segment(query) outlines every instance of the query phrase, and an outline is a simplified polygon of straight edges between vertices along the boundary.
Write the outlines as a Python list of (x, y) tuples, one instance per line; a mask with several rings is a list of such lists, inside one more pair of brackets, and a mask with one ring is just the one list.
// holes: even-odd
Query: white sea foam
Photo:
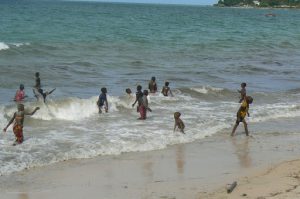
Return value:
[(9, 49), (9, 46), (6, 44), (2, 42), (0, 42), (0, 52), (1, 50), (5, 50)]
[[(13, 148), (11, 144), (14, 140), (14, 136), (10, 129), (6, 135), (0, 138), (0, 143), (2, 147), (2, 158), (0, 162), (0, 174), (5, 174), (33, 167), (46, 165), (70, 159), (87, 158), (91, 158), (100, 155), (117, 155), (125, 152), (142, 151), (146, 151), (166, 148), (169, 145), (192, 142), (198, 139), (203, 139), (227, 128), (231, 128), (234, 123), (236, 112), (240, 104), (233, 102), (214, 102), (199, 100), (183, 93), (174, 97), (166, 97), (158, 95), (150, 96), (151, 100), (150, 106), (154, 111), (148, 114), (148, 119), (145, 121), (136, 120), (139, 115), (131, 105), (134, 98), (128, 99), (122, 97), (108, 96), (109, 106), (109, 113), (99, 115), (96, 104), (97, 96), (86, 99), (70, 98), (58, 100), (51, 100), (45, 105), (34, 102), (24, 104), (27, 110), (31, 110), (38, 105), (42, 108), (31, 118), (26, 118), (26, 123), (24, 131), (25, 141), (22, 145)], [(250, 122), (257, 122), (284, 117), (289, 117), (300, 116), (300, 109), (298, 105), (293, 103), (259, 104), (255, 104), (250, 105)], [(173, 114), (176, 110), (182, 113), (181, 118), (186, 125), (185, 134), (178, 132), (173, 133), (174, 120)], [(15, 110), (16, 106), (8, 106), (0, 109), (7, 116), (11, 116)], [(0, 121), (2, 125), (7, 122), (3, 114), (0, 117)]]
[(25, 45), (26, 46), (31, 44), (29, 43), (11, 43), (11, 45), (18, 47), (24, 46)]
[(218, 88), (210, 86), (203, 86), (199, 88), (191, 88), (191, 90), (204, 94), (208, 94), (210, 92), (219, 92), (225, 89), (221, 88)]

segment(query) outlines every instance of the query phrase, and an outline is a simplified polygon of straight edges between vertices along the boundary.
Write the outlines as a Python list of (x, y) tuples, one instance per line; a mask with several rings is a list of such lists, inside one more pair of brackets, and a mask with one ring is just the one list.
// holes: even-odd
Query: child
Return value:
[(29, 113), (25, 113), (24, 109), (24, 105), (22, 104), (18, 104), (18, 111), (14, 113), (13, 117), (11, 119), (8, 124), (3, 130), (5, 132), (6, 132), (8, 127), (15, 121), (14, 125), (13, 126), (13, 131), (15, 135), (16, 139), (13, 145), (21, 144), (22, 143), (24, 139), (23, 134), (23, 126), (25, 115), (29, 115), (32, 116), (38, 109), (39, 111), (39, 107), (36, 107), (33, 112)]
[(144, 120), (146, 119), (147, 111), (147, 110), (151, 112), (153, 111), (149, 108), (148, 103), (148, 90), (144, 90), (143, 93), (143, 99), (142, 103), (140, 107), (140, 116), (142, 116), (138, 119)]
[(181, 133), (185, 134), (184, 131), (185, 126), (183, 122), (180, 118), (181, 114), (180, 112), (175, 112), (174, 115), (175, 122), (174, 129), (174, 133), (176, 129), (177, 126), (178, 128), (179, 129)]
[(243, 101), (246, 96), (246, 83), (242, 83), (241, 86), (241, 90), (239, 90), (237, 91), (241, 94), (239, 102), (240, 103)]
[(35, 78), (36, 84), (35, 82), (35, 87), (37, 90), (41, 88), (41, 84), (39, 74), (39, 72), (36, 72), (35, 74), (36, 80)]
[(23, 101), (27, 96), (25, 95), (24, 86), (23, 84), (20, 84), (19, 90), (16, 92), (15, 96), (14, 101), (19, 102)]
[(44, 92), (43, 89), (39, 88), (41, 89), (38, 89), (38, 91), (39, 95), (36, 95), (36, 96), (39, 101), (39, 96), (42, 96), (44, 103), (46, 102), (46, 97), (56, 90), (56, 88), (52, 89), (49, 93), (48, 91)]
[(154, 77), (153, 76), (149, 82), (148, 88), (150, 91), (150, 93), (156, 93), (157, 91), (157, 89), (156, 78)]
[(142, 109), (140, 108), (143, 103), (143, 97), (142, 86), (138, 85), (137, 88), (136, 97), (135, 101), (132, 105), (133, 108), (138, 101), (137, 112), (140, 112), (141, 117), (142, 115)]
[(165, 87), (164, 85), (161, 92), (164, 96), (168, 96), (169, 92), (170, 94), (173, 98), (173, 96), (172, 92), (169, 86), (169, 82), (165, 82)]
[(252, 104), (253, 100), (254, 99), (250, 96), (245, 96), (245, 98), (242, 103), (237, 113), (237, 117), (236, 124), (235, 124), (231, 134), (231, 136), (234, 136), (236, 130), (240, 122), (243, 122), (245, 130), (246, 136), (249, 136), (249, 134), (246, 121), (245, 120), (246, 115), (250, 116), (249, 112), (249, 105)]
[(102, 110), (101, 110), (105, 104), (105, 110), (106, 114), (108, 111), (108, 107), (107, 94), (106, 96), (107, 92), (107, 90), (104, 86), (102, 89), (101, 87), (101, 94), (99, 96), (97, 103), (99, 111), (99, 113), (102, 113)]

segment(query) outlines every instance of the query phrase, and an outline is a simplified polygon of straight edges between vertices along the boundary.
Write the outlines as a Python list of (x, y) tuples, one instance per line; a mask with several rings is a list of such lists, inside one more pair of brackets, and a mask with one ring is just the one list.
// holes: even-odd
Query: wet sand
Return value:
[[(291, 161), (275, 167), (282, 162), (298, 158), (300, 151), (298, 145), (300, 138), (297, 133), (292, 132), (280, 133), (262, 133), (252, 124), (253, 137), (246, 137), (242, 132), (242, 127), (239, 128), (235, 137), (230, 137), (228, 132), (222, 132), (217, 135), (192, 143), (180, 145), (170, 146), (166, 149), (154, 151), (126, 153), (116, 156), (102, 156), (92, 159), (88, 159), (67, 161), (43, 167), (34, 168), (0, 177), (0, 198), (7, 199), (58, 199), (63, 198), (82, 199), (90, 198), (121, 199), (152, 199), (157, 198), (164, 199), (221, 198), (232, 197), (241, 198), (241, 194), (247, 194), (246, 198), (256, 198), (251, 194), (260, 190), (266, 191), (265, 184), (281, 181), (281, 176), (285, 178), (284, 185), (277, 190), (284, 193), (297, 184), (300, 163), (290, 165)], [(238, 185), (231, 195), (226, 193), (225, 186), (234, 181), (238, 181)], [(272, 167), (271, 173), (279, 173), (279, 176), (273, 175), (269, 177), (265, 175)], [(295, 177), (285, 177), (293, 175), (286, 171), (295, 171)], [(264, 193), (259, 195), (264, 197), (269, 195)], [(272, 189), (269, 193), (275, 193)], [(248, 192), (243, 190), (253, 190)], [(268, 185), (273, 188), (272, 184)]]

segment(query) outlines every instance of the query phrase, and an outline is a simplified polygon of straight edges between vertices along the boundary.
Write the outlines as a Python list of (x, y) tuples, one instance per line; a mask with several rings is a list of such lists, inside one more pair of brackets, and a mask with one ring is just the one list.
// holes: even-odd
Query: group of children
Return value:
[[(24, 105), (21, 103), (28, 97), (25, 94), (24, 88), (25, 88), (23, 84), (20, 84), (19, 91), (18, 89), (13, 100), (16, 101), (18, 105), (17, 106), (17, 110), (7, 125), (2, 131), (6, 132), (8, 127), (14, 122), (13, 127), (13, 131), (15, 135), (16, 139), (13, 145), (20, 144), (23, 142), (24, 138), (23, 133), (23, 129), (24, 119), (26, 115), (32, 116), (36, 111), (40, 109), (41, 108), (37, 107), (33, 110), (34, 111), (29, 113), (24, 111)], [(33, 89), (34, 96), (38, 99), (36, 100), (41, 100), (44, 102), (46, 101), (46, 97), (55, 91), (55, 88), (53, 89), (49, 92), (44, 92), (42, 88), (41, 87), (41, 82), (38, 71), (35, 74), (35, 85)]]
[[(142, 86), (138, 84), (134, 102), (132, 105), (133, 108), (137, 103), (137, 110), (140, 114), (139, 120), (145, 120), (147, 117), (147, 111), (153, 112), (149, 106), (148, 98), (149, 92), (152, 93), (156, 93), (158, 89), (157, 90), (156, 78), (152, 77), (148, 85), (148, 90), (146, 90), (142, 91)], [(99, 113), (103, 113), (102, 112), (103, 107), (107, 113), (108, 111), (107, 90), (105, 87), (103, 87), (99, 96), (97, 102)], [(175, 125), (174, 130), (175, 132), (176, 126), (183, 134), (184, 132), (184, 124), (180, 118), (181, 113), (180, 115), (179, 111), (174, 113)], [(161, 93), (165, 96), (173, 96), (173, 94), (169, 86), (169, 82), (165, 82), (165, 86), (163, 86)], [(127, 88), (125, 91), (129, 97), (133, 94), (130, 88)]]
[[(23, 127), (24, 119), (25, 115), (33, 115), (40, 107), (36, 107), (33, 112), (27, 114), (24, 110), (24, 105), (20, 103), (26, 98), (23, 84), (21, 84), (19, 89), (16, 93), (15, 97), (15, 101), (18, 102), (18, 109), (15, 113), (7, 125), (3, 130), (5, 132), (10, 125), (14, 122), (13, 129), (16, 139), (14, 145), (22, 143), (24, 139), (23, 136)], [(149, 91), (147, 90), (142, 91), (142, 86), (138, 84), (134, 103), (132, 105), (133, 108), (137, 103), (137, 110), (140, 114), (140, 117), (137, 119), (144, 120), (147, 118), (147, 111), (153, 112), (152, 111), (148, 104), (148, 94), (157, 92), (156, 78), (153, 76), (149, 82), (148, 87)], [(243, 122), (245, 130), (247, 137), (249, 134), (246, 121), (245, 119), (246, 115), (250, 116), (248, 110), (249, 112), (249, 106), (253, 101), (252, 97), (246, 95), (246, 83), (241, 83), (241, 90), (238, 90), (241, 96), (239, 101), (241, 105), (237, 113), (237, 117), (236, 122), (232, 131), (231, 136), (234, 136), (236, 130), (240, 122)], [(47, 96), (52, 93), (56, 89), (54, 89), (49, 92), (43, 92), (43, 89), (41, 89), (41, 83), (38, 71), (35, 75), (36, 81), (33, 91), (37, 100), (42, 96), (44, 103)], [(104, 108), (104, 112), (108, 112), (107, 88), (103, 87), (96, 103), (100, 114)], [(183, 121), (180, 119), (181, 113), (176, 111), (174, 114), (175, 125), (174, 123), (174, 133), (177, 128), (181, 133), (185, 134), (184, 131), (185, 126)], [(172, 92), (169, 86), (169, 82), (165, 82), (165, 86), (163, 86), (161, 93), (165, 96), (173, 96)], [(127, 88), (126, 93), (131, 96), (131, 89)]]
[[(35, 85), (33, 89), (34, 96), (38, 99), (36, 100), (42, 100), (44, 102), (46, 101), (46, 97), (52, 93), (57, 89), (55, 88), (48, 92), (49, 91), (44, 92), (44, 91), (41, 87), (41, 81), (39, 76), (39, 72), (36, 72), (35, 75)], [(18, 103), (23, 101), (29, 96), (25, 95), (24, 86), (23, 84), (20, 84), (19, 91), (18, 89), (15, 95), (14, 100), (14, 101), (18, 102)]]

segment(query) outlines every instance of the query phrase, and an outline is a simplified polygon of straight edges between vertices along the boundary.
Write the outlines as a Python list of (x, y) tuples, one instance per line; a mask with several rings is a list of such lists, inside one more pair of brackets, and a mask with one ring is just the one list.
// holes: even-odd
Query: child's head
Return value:
[(165, 86), (169, 86), (169, 82), (165, 82)]
[(174, 114), (174, 118), (177, 119), (181, 116), (181, 113), (179, 112), (175, 112)]
[(18, 111), (24, 111), (24, 105), (22, 104), (18, 104), (17, 108), (18, 106)]
[(254, 99), (250, 96), (247, 96), (246, 99), (248, 103), (248, 104), (252, 104), (253, 100)]
[(246, 87), (246, 83), (244, 81), (242, 84), (241, 82), (241, 87), (244, 88)]
[(124, 91), (128, 94), (131, 94), (132, 92), (130, 88), (128, 88)]
[(37, 77), (39, 77), (39, 72), (36, 72), (35, 75)]
[(137, 86), (137, 91), (141, 91), (142, 90), (142, 86), (140, 85)]
[(20, 84), (20, 88), (19, 86), (20, 90), (24, 90), (24, 85), (22, 84)]
[(156, 79), (154, 76), (150, 79), (153, 81), (157, 80)]
[(106, 94), (107, 92), (107, 90), (104, 86), (102, 89), (101, 87), (101, 92)]
[(145, 96), (148, 96), (148, 90), (144, 90), (143, 93)]

